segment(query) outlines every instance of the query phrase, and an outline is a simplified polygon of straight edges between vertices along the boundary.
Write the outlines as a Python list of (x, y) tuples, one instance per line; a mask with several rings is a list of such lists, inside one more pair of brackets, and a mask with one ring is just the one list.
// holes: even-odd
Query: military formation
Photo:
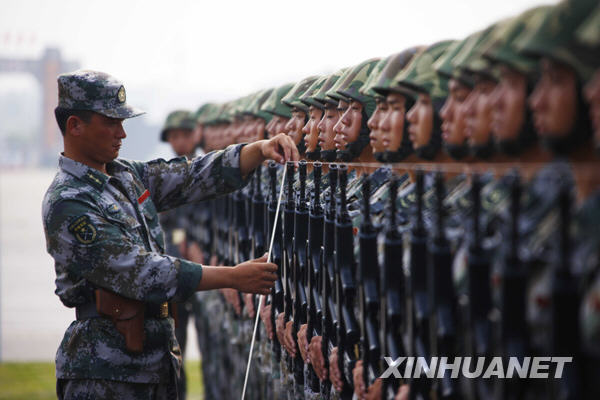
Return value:
[[(554, 6), (540, 6), (496, 23), (465, 38), (415, 46), (383, 58), (373, 58), (331, 73), (260, 91), (229, 102), (204, 104), (193, 116), (204, 150), (208, 152), (284, 133), (291, 137), (304, 161), (283, 166), (272, 162), (256, 169), (245, 188), (195, 206), (187, 220), (202, 259), (213, 265), (233, 265), (268, 253), (279, 269), (275, 286), (257, 311), (258, 296), (227, 289), (207, 293), (202, 302), (201, 347), (206, 398), (236, 398), (241, 396), (256, 313), (261, 313), (246, 396), (251, 399), (449, 398), (456, 399), (595, 399), (600, 398), (600, 41), (600, 6), (594, 0), (565, 0)], [(383, 357), (435, 357), (500, 357), (571, 356), (574, 360), (565, 366), (561, 379), (492, 379), (456, 377), (447, 372), (431, 378), (423, 372), (401, 378), (379, 379), (388, 366)]]

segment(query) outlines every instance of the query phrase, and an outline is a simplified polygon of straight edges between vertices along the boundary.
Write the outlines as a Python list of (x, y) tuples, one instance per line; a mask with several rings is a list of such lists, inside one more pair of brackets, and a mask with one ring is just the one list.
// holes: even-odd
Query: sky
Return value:
[[(257, 90), (299, 80), (310, 75), (331, 72), (340, 68), (356, 64), (371, 57), (383, 57), (415, 45), (425, 45), (444, 39), (461, 38), (500, 19), (515, 15), (533, 6), (557, 3), (553, 0), (455, 0), (451, 1), (417, 0), (370, 0), (366, 1), (304, 0), (298, 2), (262, 0), (243, 1), (139, 0), (0, 0), (0, 57), (38, 58), (47, 46), (57, 46), (67, 60), (78, 61), (82, 67), (106, 71), (122, 80), (128, 92), (128, 102), (146, 108), (152, 121), (159, 121), (172, 109), (181, 107), (195, 109), (205, 101), (222, 101), (245, 95)], [(13, 86), (28, 85), (26, 77), (0, 74), (0, 92)]]

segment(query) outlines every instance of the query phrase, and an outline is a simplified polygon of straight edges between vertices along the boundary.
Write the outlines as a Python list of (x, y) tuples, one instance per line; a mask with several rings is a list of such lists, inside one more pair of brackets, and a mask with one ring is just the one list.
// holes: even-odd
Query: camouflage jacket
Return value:
[[(154, 303), (169, 301), (184, 301), (195, 292), (202, 275), (201, 265), (164, 254), (164, 238), (156, 213), (184, 204), (205, 199), (237, 189), (245, 184), (239, 170), (239, 158), (242, 146), (237, 145), (189, 161), (184, 157), (167, 161), (160, 159), (148, 162), (138, 162), (119, 159), (107, 164), (108, 175), (63, 156), (59, 160), (59, 169), (43, 200), (43, 219), (48, 251), (55, 261), (56, 281), (56, 293), (68, 308), (92, 303), (94, 288), (104, 288), (128, 298)], [(64, 379), (104, 379), (144, 383), (167, 382), (172, 374), (171, 364), (178, 370), (180, 360), (180, 350), (175, 338), (172, 319), (146, 319), (144, 350), (139, 355), (126, 352), (124, 339), (109, 320), (104, 318), (91, 318), (74, 321), (68, 328), (56, 354), (56, 377)]]

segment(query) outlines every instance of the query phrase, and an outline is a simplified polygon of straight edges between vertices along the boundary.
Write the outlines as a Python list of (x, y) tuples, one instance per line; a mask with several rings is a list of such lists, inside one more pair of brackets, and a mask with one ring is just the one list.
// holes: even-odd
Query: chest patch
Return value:
[(74, 221), (69, 225), (68, 230), (74, 235), (78, 242), (84, 244), (88, 244), (93, 243), (96, 239), (97, 235), (97, 231), (95, 226), (91, 221), (88, 215), (83, 215), (74, 219)]

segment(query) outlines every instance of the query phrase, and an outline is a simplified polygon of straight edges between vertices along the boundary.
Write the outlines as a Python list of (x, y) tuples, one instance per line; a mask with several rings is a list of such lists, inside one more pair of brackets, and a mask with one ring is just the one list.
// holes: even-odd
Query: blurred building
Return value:
[(35, 59), (0, 58), (0, 73), (29, 73), (36, 79), (40, 86), (42, 100), (41, 105), (42, 109), (41, 112), (42, 120), (40, 125), (39, 138), (36, 142), (37, 149), (33, 149), (39, 156), (39, 163), (43, 165), (54, 165), (56, 161), (56, 155), (62, 148), (61, 134), (56, 124), (53, 111), (57, 104), (57, 83), (56, 78), (58, 74), (74, 70), (79, 68), (79, 62), (66, 61), (62, 57), (59, 48), (46, 48), (41, 58)]

